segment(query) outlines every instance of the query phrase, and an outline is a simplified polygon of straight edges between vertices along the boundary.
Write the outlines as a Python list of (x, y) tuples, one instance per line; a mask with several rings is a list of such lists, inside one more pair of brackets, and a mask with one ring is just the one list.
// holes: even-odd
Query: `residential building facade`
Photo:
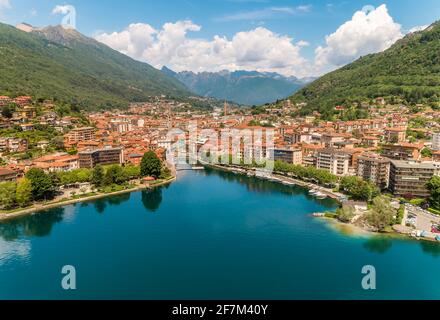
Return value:
[(373, 182), (377, 186), (381, 189), (384, 190), (388, 188), (389, 182), (390, 160), (374, 153), (367, 153), (358, 157), (357, 175), (365, 180)]
[(97, 165), (124, 164), (124, 157), (123, 148), (105, 148), (103, 149), (99, 149), (95, 150), (85, 151), (78, 153), (79, 157), (79, 164), (80, 168), (93, 168)]
[(326, 170), (338, 176), (342, 176), (349, 175), (350, 169), (351, 155), (341, 150), (335, 149), (326, 148), (317, 152), (316, 157), (316, 168)]
[(297, 165), (301, 165), (302, 163), (302, 150), (299, 148), (294, 148), (290, 149), (284, 148), (275, 148), (273, 151), (273, 160), (276, 161), (282, 161), (291, 164)]
[(398, 161), (391, 161), (390, 170), (389, 190), (396, 196), (405, 197), (417, 197), (424, 198), (429, 197), (430, 193), (426, 186), (427, 183), (434, 175), (438, 174), (438, 168), (431, 163), (420, 163), (408, 161)]

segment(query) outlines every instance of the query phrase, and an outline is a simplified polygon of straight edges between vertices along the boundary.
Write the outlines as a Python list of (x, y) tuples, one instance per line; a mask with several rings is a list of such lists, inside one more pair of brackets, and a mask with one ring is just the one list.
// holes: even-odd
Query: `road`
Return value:
[(432, 226), (432, 224), (436, 224), (440, 225), (440, 216), (437, 216), (423, 210), (414, 206), (408, 205), (407, 204), (408, 215), (413, 215), (417, 217), (416, 220), (416, 224), (415, 226), (417, 230), (428, 231), (426, 232), (431, 232)]

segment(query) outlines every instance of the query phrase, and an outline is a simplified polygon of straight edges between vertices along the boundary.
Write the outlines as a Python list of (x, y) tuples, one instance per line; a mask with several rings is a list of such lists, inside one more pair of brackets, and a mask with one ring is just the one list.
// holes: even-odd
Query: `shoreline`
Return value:
[[(334, 218), (329, 218), (322, 216), (316, 216), (331, 226), (329, 227), (347, 236), (382, 236), (399, 237), (405, 239), (419, 241), (425, 241), (439, 243), (436, 239), (414, 237), (410, 234), (405, 232), (400, 232), (392, 225), (392, 232), (385, 232), (385, 233), (368, 230), (354, 224), (341, 222)], [(297, 179), (276, 174), (272, 174), (273, 177), (286, 180), (293, 183), (297, 186), (310, 190), (315, 189), (325, 193), (330, 198), (341, 204), (341, 195), (337, 193), (309, 182), (302, 181)], [(203, 163), (203, 165), (208, 167), (238, 174), (245, 175), (249, 172), (255, 172), (255, 169), (240, 168), (240, 169), (231, 167), (212, 164)], [(265, 177), (258, 177), (267, 181), (272, 181)], [(282, 184), (282, 181), (274, 181), (281, 184)]]
[[(327, 197), (332, 199), (338, 202), (338, 203), (342, 203), (342, 199), (344, 195), (324, 187), (308, 182), (296, 179), (292, 177), (282, 175), (274, 173), (272, 176), (281, 180), (282, 181), (274, 181), (279, 183), (286, 182), (292, 183), (297, 186), (310, 190), (314, 189), (326, 194)], [(249, 172), (254, 172), (255, 174), (256, 169), (252, 168), (252, 169), (243, 168), (241, 169), (214, 164), (203, 163), (204, 166), (235, 173), (245, 175)], [(266, 177), (257, 177), (257, 178), (266, 180), (271, 181)]]
[(51, 209), (57, 208), (79, 203), (84, 203), (123, 194), (136, 192), (141, 191), (148, 189), (152, 189), (166, 185), (167, 185), (177, 180), (177, 176), (176, 175), (169, 179), (156, 184), (150, 185), (141, 185), (128, 189), (114, 192), (110, 193), (103, 193), (90, 196), (82, 198), (61, 200), (45, 204), (37, 205), (12, 212), (8, 213), (0, 213), (0, 223), (26, 216), (33, 215), (37, 213)]

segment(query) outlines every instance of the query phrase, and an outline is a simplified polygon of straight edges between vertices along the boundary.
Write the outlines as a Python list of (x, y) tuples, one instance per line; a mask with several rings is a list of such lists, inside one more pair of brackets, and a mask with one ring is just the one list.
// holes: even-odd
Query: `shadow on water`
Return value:
[(148, 190), (142, 191), (142, 202), (146, 210), (151, 212), (155, 212), (159, 209), (163, 199), (162, 192), (162, 187), (159, 187), (152, 190)]
[(59, 207), (61, 208), (56, 208), (49, 211), (45, 211), (31, 216), (20, 218), (15, 220), (0, 224), (0, 237), (7, 241), (14, 241), (22, 237), (44, 237), (50, 235), (51, 232), (54, 225), (63, 221), (64, 212), (65, 208)]
[(115, 196), (114, 196), (107, 198), (107, 203), (111, 206), (118, 206), (130, 200), (131, 196), (131, 193), (125, 193)]
[(440, 256), (440, 244), (438, 243), (427, 241), (421, 241), (420, 244), (424, 253), (430, 254), (432, 256), (436, 258), (439, 258)]
[(336, 201), (330, 198), (324, 199), (318, 199), (310, 195), (308, 189), (303, 187), (294, 185), (290, 186), (281, 183), (248, 176), (243, 174), (237, 174), (230, 172), (210, 168), (206, 168), (203, 172), (206, 176), (217, 176), (229, 182), (237, 182), (246, 186), (247, 190), (253, 192), (270, 194), (277, 193), (281, 193), (285, 195), (298, 196), (303, 196), (307, 199), (318, 203), (326, 207), (335, 207)]
[(392, 247), (393, 243), (394, 242), (390, 239), (385, 237), (373, 237), (367, 241), (363, 244), (364, 248), (370, 252), (382, 254), (386, 253)]
[(99, 214), (103, 214), (107, 206), (107, 200), (105, 199), (99, 199), (94, 202), (94, 207), (97, 213), (98, 212)]
[(116, 206), (120, 205), (125, 202), (129, 201), (131, 196), (131, 193), (126, 193), (121, 195), (113, 196), (108, 198), (104, 198), (96, 200), (93, 204), (95, 209), (97, 213), (102, 214), (104, 213), (107, 206), (108, 205), (112, 206)]
[(89, 202), (83, 202), (78, 204), (81, 206), (79, 207), (83, 208), (87, 208), (90, 204)]

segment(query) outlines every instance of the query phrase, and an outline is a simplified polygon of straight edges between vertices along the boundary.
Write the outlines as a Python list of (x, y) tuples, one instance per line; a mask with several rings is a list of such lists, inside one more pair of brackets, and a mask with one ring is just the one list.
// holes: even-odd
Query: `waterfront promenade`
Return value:
[(108, 193), (96, 193), (90, 196), (79, 197), (74, 199), (65, 198), (59, 199), (59, 198), (49, 202), (43, 203), (39, 203), (27, 208), (12, 210), (14, 211), (0, 211), (0, 222), (6, 221), (25, 216), (35, 214), (35, 213), (55, 208), (74, 204), (92, 201), (100, 199), (119, 195), (129, 193), (140, 191), (147, 189), (151, 189), (166, 185), (171, 183), (177, 179), (176, 175), (173, 175), (172, 177), (166, 180), (160, 181), (155, 183), (147, 184), (140, 184), (124, 190)]

